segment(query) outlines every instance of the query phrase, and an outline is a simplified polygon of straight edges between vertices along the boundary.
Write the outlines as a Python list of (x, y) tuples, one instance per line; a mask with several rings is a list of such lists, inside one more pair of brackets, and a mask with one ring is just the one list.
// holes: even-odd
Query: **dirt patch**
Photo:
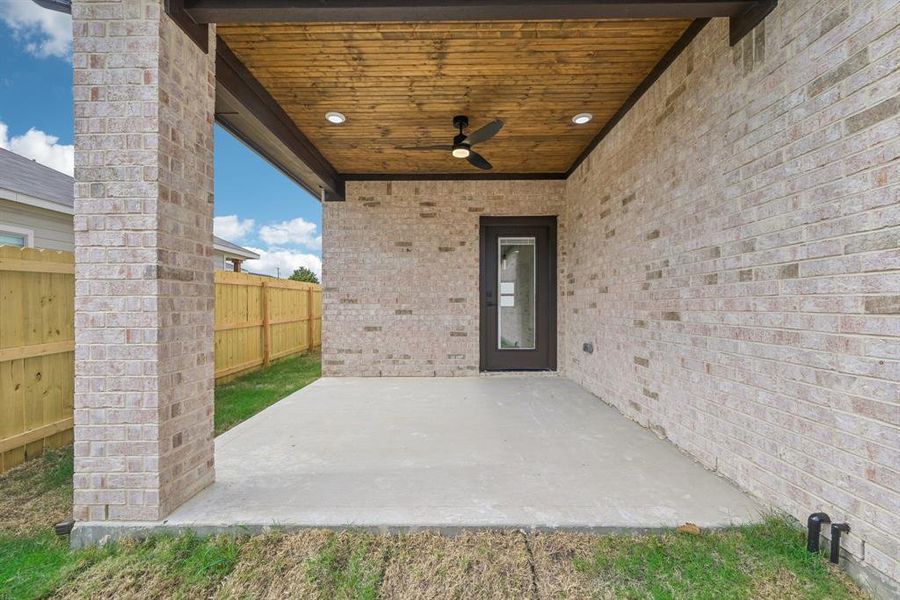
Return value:
[(381, 587), (380, 597), (400, 600), (415, 599), (462, 598), (497, 599), (532, 597), (532, 580), (527, 547), (521, 532), (466, 532), (451, 538), (432, 533), (422, 533), (392, 538), (390, 557)]

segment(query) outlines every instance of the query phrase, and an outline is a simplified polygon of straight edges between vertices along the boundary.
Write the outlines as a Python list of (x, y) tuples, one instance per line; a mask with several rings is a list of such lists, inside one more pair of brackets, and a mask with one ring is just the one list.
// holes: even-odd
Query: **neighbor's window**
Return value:
[(30, 230), (3, 224), (0, 224), (0, 246), (12, 246), (21, 248), (33, 246), (33, 232)]

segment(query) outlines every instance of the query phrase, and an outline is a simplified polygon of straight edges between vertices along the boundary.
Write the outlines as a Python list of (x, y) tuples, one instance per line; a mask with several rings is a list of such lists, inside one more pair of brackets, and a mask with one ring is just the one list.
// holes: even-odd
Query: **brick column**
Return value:
[(161, 0), (73, 0), (75, 135), (76, 352), (74, 517), (78, 520), (158, 520), (213, 481), (213, 262), (212, 258), (214, 63), (214, 32), (210, 33), (210, 54), (202, 52), (163, 12)]

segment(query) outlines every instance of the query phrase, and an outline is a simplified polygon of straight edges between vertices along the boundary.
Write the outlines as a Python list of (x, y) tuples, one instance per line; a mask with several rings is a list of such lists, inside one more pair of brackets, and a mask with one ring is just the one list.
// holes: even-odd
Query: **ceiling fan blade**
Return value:
[(492, 169), (491, 163), (475, 151), (471, 151), (467, 159), (469, 163), (477, 168), (484, 170), (488, 170)]
[(499, 119), (495, 119), (495, 120), (475, 131), (466, 138), (466, 140), (471, 146), (488, 140), (495, 136), (503, 127), (503, 121)]
[(451, 145), (429, 145), (427, 146), (416, 146), (398, 147), (399, 150), (412, 151), (417, 151), (421, 150), (424, 151), (441, 150), (449, 152), (453, 149)]

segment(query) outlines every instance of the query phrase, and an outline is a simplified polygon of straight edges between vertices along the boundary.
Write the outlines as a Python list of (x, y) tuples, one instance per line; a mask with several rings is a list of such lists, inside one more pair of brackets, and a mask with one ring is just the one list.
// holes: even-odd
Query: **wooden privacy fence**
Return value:
[[(74, 262), (72, 253), (0, 247), (0, 474), (49, 448), (59, 447), (72, 442), (74, 383)], [(306, 351), (321, 345), (321, 288), (317, 285), (228, 272), (216, 272), (215, 277), (215, 376), (218, 381), (260, 367), (275, 359)]]
[(74, 261), (71, 253), (0, 247), (0, 473), (21, 463), (27, 458), (39, 454), (46, 448), (58, 447), (72, 442), (74, 379)]
[(230, 272), (216, 272), (215, 313), (215, 369), (217, 381), (266, 365), (270, 361), (321, 346), (321, 289), (319, 285)]

